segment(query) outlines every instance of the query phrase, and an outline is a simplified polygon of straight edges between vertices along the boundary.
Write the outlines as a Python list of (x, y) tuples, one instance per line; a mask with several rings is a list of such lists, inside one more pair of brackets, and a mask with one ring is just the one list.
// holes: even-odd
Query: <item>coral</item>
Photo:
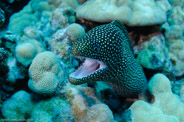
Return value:
[(165, 31), (166, 39), (168, 40), (169, 52), (169, 56), (172, 62), (174, 69), (173, 67), (173, 72), (175, 76), (182, 76), (184, 73), (183, 69), (184, 67), (184, 54), (183, 56), (184, 48), (184, 38), (183, 33), (184, 29), (184, 25), (183, 21), (184, 17), (184, 12), (181, 6), (175, 6), (171, 12), (168, 17), (168, 23), (163, 24), (162, 26)]
[(64, 72), (60, 64), (60, 62), (55, 54), (49, 51), (47, 51), (39, 54), (34, 58), (29, 68), (29, 74), (30, 78), (28, 84), (29, 88), (34, 91), (40, 94), (44, 94), (46, 95), (55, 93), (57, 88), (60, 86), (62, 87), (64, 84)]
[(158, 0), (160, 1), (156, 1), (159, 6), (165, 11), (167, 12), (172, 9), (172, 7), (168, 0)]
[(6, 78), (6, 76), (9, 71), (9, 70), (8, 66), (6, 62), (8, 57), (7, 58), (8, 53), (4, 48), (0, 48), (0, 77), (1, 75), (0, 81), (1, 83), (1, 80), (5, 80), (2, 78)]
[(39, 32), (35, 27), (27, 26), (29, 27), (25, 27), (24, 31), (23, 29), (24, 36), (25, 36), (32, 39), (38, 39), (39, 41), (40, 37)]
[(78, 0), (48, 0), (48, 3), (56, 7), (57, 8), (71, 8), (75, 10), (79, 5), (79, 4)]
[(89, 109), (87, 115), (88, 113), (88, 119), (86, 119), (90, 121), (89, 122), (99, 121), (102, 122), (114, 122), (112, 121), (116, 122), (113, 120), (113, 116), (112, 112), (107, 105), (103, 104), (98, 104), (91, 106)]
[[(28, 26), (34, 25), (38, 20), (37, 16), (33, 14), (32, 15), (31, 4), (30, 2), (28, 5), (24, 7), (24, 9), (20, 11), (21, 12), (15, 14), (11, 16), (10, 21), (8, 28), (8, 30), (14, 33), (18, 34), (22, 33), (25, 27)], [(22, 21), (23, 20), (25, 21)]]
[(10, 98), (4, 102), (2, 108), (2, 112), (3, 116), (7, 119), (27, 119), (29, 118), (33, 108), (34, 104), (32, 101), (31, 95), (25, 91), (19, 91), (17, 92)]
[(86, 57), (84, 63), (74, 72), (69, 75), (69, 81), (73, 84), (78, 85), (89, 82), (102, 81), (108, 82), (114, 89), (118, 93), (125, 97), (128, 96), (134, 96), (142, 92), (146, 89), (147, 85), (147, 81), (141, 66), (137, 62), (133, 54), (132, 44), (127, 31), (124, 25), (120, 21), (116, 20), (110, 23), (98, 26), (87, 32), (83, 38), (76, 40), (72, 47), (71, 53), (75, 56)]
[(175, 7), (174, 7), (170, 16), (168, 20), (171, 24), (173, 24), (180, 25), (184, 31), (184, 21), (183, 23), (184, 15), (184, 11), (182, 7), (181, 6), (177, 6)]
[(183, 9), (184, 6), (183, 2), (184, 4), (184, 0), (170, 0), (170, 2), (171, 2), (173, 6), (181, 6)]
[(53, 122), (51, 121), (56, 122), (72, 122), (74, 121), (74, 117), (71, 114), (71, 109), (69, 103), (65, 100), (59, 97), (55, 97), (47, 100), (43, 100), (36, 104), (36, 106), (35, 106), (31, 115), (31, 119), (32, 119), (37, 122)]
[(150, 121), (150, 122), (154, 121), (163, 122), (180, 122), (184, 121), (184, 117), (182, 115), (184, 111), (184, 104), (176, 95), (172, 93), (171, 89), (171, 85), (169, 79), (164, 75), (159, 73), (157, 74), (156, 74), (151, 78), (149, 83), (148, 85), (148, 89), (150, 92), (150, 93), (154, 95), (154, 100), (152, 104), (146, 102), (141, 100), (139, 100), (132, 104), (130, 108), (131, 109), (133, 118), (132, 119), (133, 122), (140, 122), (138, 121), (145, 122)]
[(180, 25), (172, 25), (170, 26), (165, 24), (165, 26), (169, 26), (170, 27), (166, 27), (166, 39), (168, 39), (168, 41), (172, 42), (170, 43), (175, 42), (172, 40), (178, 39), (182, 39), (183, 35), (182, 28)]
[[(82, 18), (93, 21), (100, 22), (109, 22), (117, 19), (118, 20), (119, 20), (130, 26), (140, 26), (151, 25), (160, 24), (166, 21), (166, 13), (163, 9), (167, 10), (170, 9), (165, 7), (170, 6), (168, 1), (166, 5), (165, 2), (159, 2), (159, 5), (156, 0), (118, 0), (89, 0), (80, 6), (78, 8), (76, 12), (78, 18)], [(90, 7), (90, 12), (89, 10)]]
[(66, 34), (66, 29), (60, 29), (54, 34), (53, 35), (51, 39), (51, 40), (48, 41), (49, 46), (52, 52), (53, 52), (61, 58), (65, 63), (69, 63), (70, 61), (69, 49), (69, 45), (70, 41), (67, 35)]
[(183, 56), (184, 48), (184, 41), (180, 39), (172, 39), (174, 40), (170, 40), (169, 48), (170, 48), (169, 56), (172, 62), (174, 67), (173, 72), (175, 76), (180, 76), (184, 74), (184, 69), (183, 71), (184, 65), (184, 54)]
[(43, 48), (41, 43), (36, 40), (30, 40), (28, 41), (27, 41), (23, 43), (18, 44), (15, 49), (15, 52), (17, 60), (25, 66), (28, 66), (32, 61), (35, 56), (40, 53), (44, 51), (44, 48)]
[(139, 100), (132, 104), (132, 106), (130, 108), (133, 117), (132, 118), (132, 122), (156, 122), (154, 121), (161, 122), (179, 122), (178, 118), (175, 117), (175, 116), (164, 114), (162, 110), (161, 109), (150, 104), (141, 100)]
[(168, 48), (167, 48), (165, 43), (166, 43), (165, 39), (163, 35), (157, 35), (150, 38), (150, 39), (144, 42), (139, 45), (134, 47), (135, 50), (137, 50), (136, 52), (137, 56), (137, 60), (141, 66), (145, 67), (146, 68), (154, 69), (154, 70), (158, 69), (163, 71), (163, 70), (167, 71), (171, 71), (172, 69), (170, 59), (168, 58), (169, 54)]
[(152, 95), (153, 94), (155, 96), (155, 100), (153, 104), (153, 106), (160, 108), (164, 113), (168, 115), (172, 115), (176, 117), (181, 121), (184, 121), (183, 112), (184, 114), (184, 104), (176, 95), (172, 93), (171, 89), (171, 85), (169, 80), (165, 75), (161, 74), (155, 74), (151, 79), (148, 85), (148, 88)]
[(76, 17), (74, 16), (75, 14), (73, 9), (69, 8), (63, 8), (65, 9), (61, 8), (56, 8), (58, 9), (55, 9), (52, 15), (51, 22), (51, 24), (52, 28), (56, 29), (57, 28), (62, 28), (66, 26), (67, 24), (74, 23), (76, 21)]
[(183, 102), (184, 100), (184, 80), (183, 78), (183, 83), (181, 84), (180, 93), (180, 95)]
[(5, 13), (0, 7), (0, 27), (4, 24), (5, 20)]
[(1, 37), (3, 38), (0, 39), (2, 47), (6, 49), (8, 52), (8, 56), (14, 56), (14, 52), (16, 44), (16, 42), (18, 38), (18, 36), (8, 31)]
[(66, 84), (68, 85), (64, 88), (65, 90), (66, 95), (67, 95), (70, 102), (73, 116), (75, 117), (77, 121), (87, 121), (92, 122), (96, 121), (105, 122), (114, 122), (114, 120), (112, 112), (107, 105), (104, 104), (99, 101), (94, 92), (93, 89), (92, 89), (88, 87), (75, 87), (70, 85), (72, 84)]
[(75, 41), (76, 40), (83, 37), (85, 35), (85, 31), (83, 27), (80, 25), (76, 23), (74, 23), (70, 25), (66, 28), (66, 32), (67, 36), (69, 36), (70, 39)]
[[(85, 32), (83, 28), (83, 27), (78, 24), (72, 24), (67, 27), (63, 29), (59, 29), (56, 33), (53, 34), (51, 40), (48, 41), (49, 46), (50, 50), (56, 54), (57, 56), (63, 60), (65, 64), (70, 67), (71, 63), (70, 50), (71, 41), (73, 41), (73, 42), (77, 39), (81, 37), (85, 34)], [(77, 60), (76, 62), (75, 58), (73, 62), (74, 66), (78, 65)], [(71, 67), (73, 67), (72, 65)]]

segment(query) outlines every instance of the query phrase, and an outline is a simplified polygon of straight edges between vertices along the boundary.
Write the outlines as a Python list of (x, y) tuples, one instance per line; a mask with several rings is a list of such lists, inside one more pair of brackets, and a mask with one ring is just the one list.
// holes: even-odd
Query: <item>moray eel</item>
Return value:
[(85, 59), (84, 63), (74, 72), (70, 74), (68, 79), (71, 84), (78, 85), (85, 83), (97, 81), (104, 81), (109, 83), (113, 88), (117, 92), (121, 95), (125, 97), (130, 97), (135, 95), (145, 90), (147, 86), (147, 81), (141, 66), (137, 63), (133, 53), (133, 47), (127, 31), (123, 23), (117, 20), (115, 20), (108, 24), (98, 26), (87, 32), (83, 38), (76, 40), (72, 47), (71, 54), (77, 57)]

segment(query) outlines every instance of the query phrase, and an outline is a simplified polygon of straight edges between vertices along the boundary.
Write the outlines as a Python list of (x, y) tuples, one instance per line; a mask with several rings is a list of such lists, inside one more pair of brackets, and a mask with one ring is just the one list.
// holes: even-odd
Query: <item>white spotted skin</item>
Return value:
[(127, 37), (120, 28), (113, 24), (113, 22), (108, 24), (98, 26), (87, 32), (85, 36), (83, 38), (76, 41), (71, 52), (73, 55), (87, 57), (94, 59), (96, 59), (104, 62), (107, 66), (105, 69), (96, 72), (92, 75), (90, 77), (86, 77), (81, 79), (71, 79), (68, 81), (76, 81), (71, 83), (75, 84), (80, 84), (92, 81), (102, 81), (109, 82), (109, 84), (113, 87), (115, 91), (119, 93), (123, 96), (125, 97), (129, 96), (129, 97), (139, 93), (143, 91), (147, 88), (147, 81), (141, 66), (137, 63), (132, 52), (130, 48), (129, 41)]

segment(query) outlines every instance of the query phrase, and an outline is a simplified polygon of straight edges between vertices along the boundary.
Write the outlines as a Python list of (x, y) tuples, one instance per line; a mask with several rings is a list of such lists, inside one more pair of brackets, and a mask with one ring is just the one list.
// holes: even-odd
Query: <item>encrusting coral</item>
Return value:
[(33, 113), (32, 111), (30, 119), (35, 121), (36, 122), (74, 122), (74, 118), (71, 114), (71, 109), (70, 105), (65, 99), (58, 97), (53, 97), (53, 98), (45, 100), (42, 100), (37, 103), (33, 109)]
[(56, 93), (56, 89), (60, 86), (62, 87), (64, 84), (64, 72), (58, 59), (56, 55), (53, 53), (49, 51), (47, 51), (39, 54), (34, 58), (32, 63), (29, 68), (29, 74), (30, 78), (28, 84), (29, 88), (34, 91), (40, 94), (42, 94), (46, 95)]
[(69, 79), (70, 83), (78, 85), (92, 81), (107, 81), (117, 92), (123, 96), (133, 96), (145, 90), (147, 86), (147, 81), (142, 69), (142, 68), (136, 61), (133, 54), (132, 44), (127, 31), (124, 25), (120, 21), (116, 20), (108, 24), (98, 26), (87, 32), (83, 38), (76, 40), (72, 48), (71, 53), (75, 56), (83, 57), (85, 60), (83, 64), (74, 72), (70, 74)]
[(13, 96), (4, 102), (2, 106), (2, 112), (3, 116), (7, 119), (27, 119), (30, 115), (32, 111), (34, 104), (32, 101), (32, 96), (28, 93), (25, 91), (21, 91), (23, 90), (16, 92)]

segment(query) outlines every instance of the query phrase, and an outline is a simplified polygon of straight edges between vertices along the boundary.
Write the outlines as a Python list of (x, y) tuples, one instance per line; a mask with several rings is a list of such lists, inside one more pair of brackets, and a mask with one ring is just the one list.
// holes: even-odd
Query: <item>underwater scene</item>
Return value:
[(0, 122), (184, 122), (184, 0), (0, 0)]

